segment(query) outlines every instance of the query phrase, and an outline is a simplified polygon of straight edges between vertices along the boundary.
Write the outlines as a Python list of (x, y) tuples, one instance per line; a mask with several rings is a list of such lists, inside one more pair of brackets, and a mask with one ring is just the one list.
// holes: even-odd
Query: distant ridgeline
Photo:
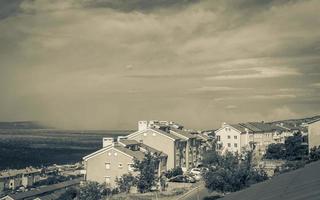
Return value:
[(0, 122), (0, 129), (47, 129), (50, 127), (46, 127), (37, 122), (29, 121), (20, 121), (16, 122)]

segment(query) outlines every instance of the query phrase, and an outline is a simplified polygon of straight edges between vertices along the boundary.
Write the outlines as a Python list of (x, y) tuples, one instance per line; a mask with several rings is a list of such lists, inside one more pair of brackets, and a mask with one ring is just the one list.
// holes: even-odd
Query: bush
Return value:
[(72, 187), (70, 188), (68, 188), (65, 193), (62, 194), (59, 198), (59, 200), (71, 200), (75, 199), (78, 195), (79, 191), (76, 189)]
[(79, 200), (101, 200), (102, 198), (102, 194), (105, 188), (105, 186), (100, 184), (96, 182), (87, 182), (82, 186), (80, 187), (80, 191)]
[(179, 175), (183, 175), (183, 171), (181, 167), (176, 167), (172, 169), (167, 171), (165, 174), (166, 177), (169, 178), (174, 177)]
[(116, 182), (118, 186), (120, 192), (122, 192), (129, 193), (131, 188), (131, 187), (135, 185), (136, 181), (135, 177), (131, 174), (125, 174), (120, 177), (121, 178), (116, 178)]
[(314, 147), (310, 149), (309, 157), (309, 161), (313, 162), (316, 161), (320, 160), (320, 146), (316, 147)]

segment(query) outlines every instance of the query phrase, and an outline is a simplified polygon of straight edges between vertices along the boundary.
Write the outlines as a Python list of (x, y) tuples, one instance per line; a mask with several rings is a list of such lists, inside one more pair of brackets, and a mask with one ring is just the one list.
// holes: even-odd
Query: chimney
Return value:
[(103, 138), (103, 148), (111, 145), (114, 145), (114, 138), (110, 137), (106, 137), (108, 138)]
[(145, 130), (148, 128), (148, 122), (146, 121), (139, 121), (138, 124), (138, 131)]
[(224, 128), (227, 124), (228, 123), (224, 122), (222, 124), (222, 128)]

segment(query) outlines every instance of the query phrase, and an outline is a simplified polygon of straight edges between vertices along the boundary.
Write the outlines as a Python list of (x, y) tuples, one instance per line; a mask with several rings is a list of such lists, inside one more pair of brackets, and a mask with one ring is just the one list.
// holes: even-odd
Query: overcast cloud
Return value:
[(0, 4), (0, 121), (27, 120), (36, 120), (62, 128), (107, 129), (134, 129), (138, 120), (147, 119), (171, 120), (180, 122), (191, 128), (216, 128), (223, 122), (265, 121), (315, 115), (320, 113), (320, 0), (291, 1), (287, 0), (176, 0), (2, 0)]

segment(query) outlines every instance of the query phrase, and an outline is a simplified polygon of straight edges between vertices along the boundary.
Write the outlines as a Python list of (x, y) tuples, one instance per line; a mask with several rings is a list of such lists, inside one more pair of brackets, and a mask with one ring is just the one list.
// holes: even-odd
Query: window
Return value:
[(111, 180), (111, 178), (112, 177), (109, 176), (105, 177), (105, 181), (107, 185), (110, 184)]
[(217, 141), (220, 141), (220, 135), (217, 136)]
[(226, 137), (229, 139), (232, 137), (229, 135)]
[(134, 164), (130, 163), (128, 165), (128, 171), (132, 171), (130, 172), (134, 171), (133, 165)]
[(234, 143), (234, 147), (238, 148), (236, 147), (238, 147), (237, 143)]
[(118, 167), (119, 165), (119, 168), (122, 168), (123, 167), (122, 163), (119, 163)]
[(105, 163), (105, 167), (106, 169), (110, 169), (111, 168), (111, 164), (109, 163)]
[(234, 139), (237, 139), (237, 136), (234, 136)]
[(228, 143), (228, 147), (231, 147), (231, 143)]

